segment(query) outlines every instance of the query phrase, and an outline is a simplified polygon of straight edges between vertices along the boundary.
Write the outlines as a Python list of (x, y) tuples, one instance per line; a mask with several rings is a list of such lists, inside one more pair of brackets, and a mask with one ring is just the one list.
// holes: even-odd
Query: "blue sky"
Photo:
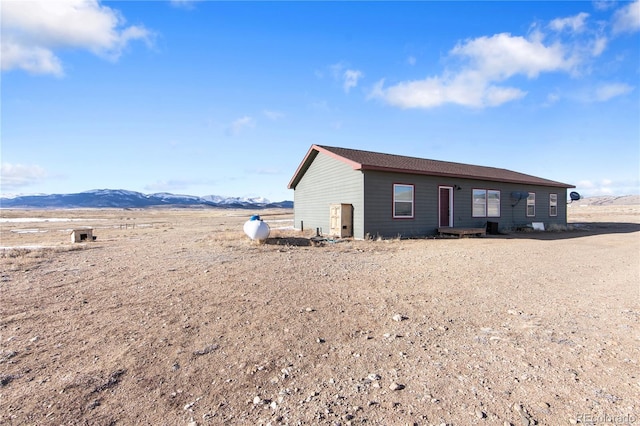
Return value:
[(262, 196), (275, 201), (294, 198), (288, 182), (312, 143), (505, 168), (576, 185), (583, 196), (638, 194), (640, 184), (640, 2), (258, 2), (164, 1), (115, 2), (82, 0), (36, 1), (2, 0), (1, 137), (2, 193), (69, 193), (104, 188), (197, 195)]

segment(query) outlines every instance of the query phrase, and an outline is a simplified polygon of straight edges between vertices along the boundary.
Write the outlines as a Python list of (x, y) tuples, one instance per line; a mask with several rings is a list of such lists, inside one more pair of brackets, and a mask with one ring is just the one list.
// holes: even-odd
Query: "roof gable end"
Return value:
[(310, 148), (294, 174), (288, 185), (288, 189), (294, 189), (304, 174), (319, 152), (320, 152), (349, 165), (355, 170), (358, 170), (362, 168), (362, 164), (358, 162), (334, 152), (333, 150), (326, 148), (333, 148), (313, 144)]

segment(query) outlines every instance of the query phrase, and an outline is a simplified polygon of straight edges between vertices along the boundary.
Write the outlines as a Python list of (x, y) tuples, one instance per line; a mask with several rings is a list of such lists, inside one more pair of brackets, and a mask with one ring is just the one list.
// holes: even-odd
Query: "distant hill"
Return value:
[(199, 206), (206, 207), (259, 209), (268, 208), (293, 208), (293, 201), (272, 202), (262, 197), (249, 198), (233, 197), (225, 197), (210, 195), (202, 197), (187, 195), (179, 195), (168, 193), (145, 194), (133, 191), (122, 190), (100, 189), (71, 194), (55, 194), (21, 195), (10, 197), (0, 197), (0, 208), (138, 208), (162, 206), (187, 207)]
[(584, 198), (576, 202), (577, 204), (582, 205), (640, 205), (640, 195), (627, 195), (623, 196), (597, 196)]

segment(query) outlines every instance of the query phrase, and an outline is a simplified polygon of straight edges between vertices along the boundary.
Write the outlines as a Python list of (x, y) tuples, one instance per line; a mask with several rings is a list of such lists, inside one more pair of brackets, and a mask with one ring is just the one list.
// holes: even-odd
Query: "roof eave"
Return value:
[[(307, 152), (305, 156), (299, 165), (289, 183), (287, 189), (295, 189), (295, 187), (304, 173), (303, 170), (306, 171), (306, 168), (308, 168), (308, 163), (310, 164), (313, 159), (317, 154), (317, 150), (315, 149), (315, 145), (312, 145)], [(314, 155), (314, 150), (316, 152)]]
[(338, 160), (351, 166), (354, 170), (358, 170), (363, 168), (363, 164), (347, 158), (335, 153), (327, 149), (322, 146), (317, 145), (313, 145), (318, 151), (330, 157)]
[(425, 171), (414, 170), (412, 169), (392, 168), (379, 166), (361, 165), (360, 169), (364, 171), (368, 170), (400, 173), (407, 174), (411, 174), (448, 177), (456, 178), (482, 180), (509, 183), (547, 186), (553, 187), (570, 188), (575, 188), (575, 186), (559, 182), (545, 180), (545, 182), (536, 182), (523, 180), (499, 178), (490, 178), (479, 176), (468, 175), (449, 173)]
[(301, 179), (311, 164), (315, 159), (318, 153), (322, 153), (330, 157), (350, 166), (355, 170), (367, 170), (419, 175), (439, 176), (464, 179), (471, 179), (518, 184), (535, 185), (563, 188), (574, 188), (576, 186), (532, 176), (530, 177), (540, 181), (521, 179), (512, 179), (496, 177), (487, 177), (467, 174), (463, 174), (415, 170), (416, 169), (396, 168), (363, 164), (345, 157), (334, 152), (330, 148), (314, 144), (310, 148), (294, 174), (288, 185), (288, 189), (295, 189)]

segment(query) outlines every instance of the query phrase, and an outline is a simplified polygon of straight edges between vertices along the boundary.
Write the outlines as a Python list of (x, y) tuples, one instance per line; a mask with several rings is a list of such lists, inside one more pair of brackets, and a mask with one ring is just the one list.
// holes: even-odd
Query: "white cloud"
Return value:
[(340, 81), (342, 84), (343, 89), (347, 94), (353, 88), (357, 86), (359, 81), (365, 75), (359, 70), (351, 69), (347, 68), (343, 61), (329, 66), (329, 68), (335, 80)]
[(597, 194), (600, 195), (612, 195), (614, 192), (613, 188), (612, 188), (608, 186), (602, 186), (598, 188), (597, 189)]
[[(588, 13), (582, 12), (572, 16), (554, 19), (543, 25), (534, 22), (526, 36), (503, 33), (475, 38), (461, 41), (447, 53), (447, 68), (437, 74), (427, 75), (422, 79), (399, 81), (388, 83), (389, 79), (381, 79), (370, 89), (368, 99), (377, 98), (390, 105), (401, 108), (433, 108), (448, 104), (453, 104), (474, 108), (483, 108), (500, 105), (526, 97), (528, 92), (518, 83), (523, 77), (533, 80), (544, 74), (561, 73), (577, 79), (593, 73), (595, 62), (607, 49), (617, 33), (640, 31), (640, 0), (636, 0), (621, 7), (609, 4), (594, 4), (595, 8), (600, 10), (613, 9), (611, 27), (602, 21), (591, 20)], [(587, 102), (600, 102), (630, 93), (635, 88), (627, 84), (604, 84), (599, 87), (596, 82), (588, 90), (562, 97)], [(556, 94), (547, 99), (546, 106), (558, 101)]]
[[(522, 36), (503, 33), (461, 41), (448, 52), (448, 67), (443, 72), (417, 80), (399, 81), (385, 86), (385, 79), (379, 80), (369, 92), (369, 98), (376, 98), (398, 108), (433, 108), (448, 104), (453, 104), (475, 108), (497, 106), (525, 97), (528, 93), (517, 85), (515, 77), (525, 77), (532, 80), (546, 73), (562, 73), (578, 78), (592, 73), (593, 61), (604, 53), (611, 40), (611, 34), (606, 34), (604, 22), (590, 22), (588, 13), (582, 12), (573, 16), (554, 19), (546, 25), (533, 24), (528, 35)], [(640, 1), (636, 0), (617, 10), (614, 14), (613, 34), (640, 30)], [(635, 88), (626, 84), (605, 84), (598, 88), (567, 97), (589, 102), (599, 102), (630, 93)], [(557, 98), (553, 96), (547, 100), (546, 106), (556, 102)]]
[[(334, 79), (339, 80), (346, 66), (343, 62), (339, 62), (328, 67), (330, 71), (334, 78)], [(323, 75), (321, 71), (320, 70), (320, 75)]]
[(595, 101), (606, 101), (618, 96), (626, 95), (627, 94), (634, 90), (634, 87), (623, 83), (611, 83), (600, 86), (596, 89), (595, 94)]
[(359, 79), (363, 78), (363, 74), (361, 71), (348, 69), (344, 71), (343, 78), (343, 90), (347, 93), (351, 90), (349, 89), (356, 87), (358, 83)]
[(231, 135), (237, 135), (245, 129), (250, 128), (254, 128), (256, 124), (254, 119), (248, 115), (243, 117), (239, 118), (232, 122), (229, 127), (229, 131)]
[(407, 59), (407, 63), (412, 66), (416, 64), (417, 60), (414, 56), (409, 56)]
[(189, 10), (193, 9), (198, 2), (202, 1), (204, 0), (170, 0), (171, 5), (180, 8), (189, 9)]
[(636, 89), (635, 87), (626, 83), (614, 82), (606, 82), (592, 85), (590, 84), (577, 89), (570, 91), (563, 92), (563, 98), (583, 103), (606, 102), (612, 99), (630, 94)]
[(550, 106), (554, 104), (560, 100), (560, 95), (556, 93), (549, 93), (547, 96), (546, 102), (542, 105), (545, 106)]
[(584, 197), (607, 195), (614, 195), (618, 196), (627, 195), (634, 195), (640, 193), (640, 182), (638, 178), (616, 179), (603, 178), (598, 180), (587, 179), (581, 180), (577, 183), (575, 191), (579, 193)]
[(36, 165), (26, 165), (18, 164), (2, 163), (0, 166), (0, 178), (3, 190), (12, 190), (38, 183), (44, 180), (48, 175), (45, 169)]
[(494, 106), (505, 102), (523, 97), (526, 93), (518, 89), (506, 87), (488, 86), (484, 80), (469, 73), (463, 73), (449, 80), (438, 77), (428, 78), (424, 80), (411, 81), (398, 84), (385, 89), (383, 85), (384, 81), (379, 81), (371, 96), (384, 98), (389, 104), (403, 108), (432, 108), (448, 103), (453, 103), (470, 107)]
[(452, 54), (468, 58), (471, 62), (473, 68), (489, 78), (498, 80), (505, 79), (517, 74), (523, 74), (530, 78), (536, 77), (542, 72), (562, 70), (569, 70), (575, 65), (567, 55), (563, 46), (558, 43), (544, 45), (540, 34), (535, 34), (529, 39), (519, 36), (513, 36), (507, 33), (503, 33), (488, 37), (480, 37), (458, 45), (452, 50)]
[(563, 46), (557, 43), (545, 45), (538, 33), (528, 39), (503, 33), (488, 37), (481, 37), (460, 43), (450, 51), (450, 58), (461, 58), (464, 64), (456, 71), (448, 71), (439, 76), (428, 77), (422, 80), (402, 82), (384, 89), (384, 80), (378, 81), (369, 96), (380, 98), (392, 105), (402, 108), (432, 108), (448, 103), (452, 103), (469, 107), (479, 107), (496, 106), (525, 96), (526, 92), (518, 88), (498, 85), (500, 83), (516, 75), (522, 75), (535, 79), (541, 72), (568, 71), (575, 67), (575, 60), (568, 55)]
[(147, 185), (144, 187), (145, 191), (159, 192), (160, 191), (182, 190), (190, 186), (191, 182), (184, 180), (161, 180)]
[(593, 181), (589, 180), (580, 180), (576, 185), (576, 187), (587, 189), (591, 189), (595, 187), (596, 185)]
[(599, 0), (591, 2), (593, 3), (594, 9), (601, 11), (605, 11), (610, 9), (616, 5), (616, 1), (606, 0)]
[(603, 36), (600, 36), (595, 38), (592, 42), (591, 47), (591, 55), (595, 57), (599, 56), (606, 48), (608, 44), (609, 41), (607, 37)]
[(559, 31), (569, 30), (577, 33), (584, 31), (585, 27), (585, 22), (589, 15), (588, 13), (582, 12), (574, 16), (565, 18), (557, 18), (551, 21), (549, 25), (552, 30)]
[(640, 1), (637, 0), (617, 10), (614, 15), (613, 20), (613, 27), (612, 32), (615, 34), (630, 32), (635, 32), (640, 30)]
[(99, 56), (113, 61), (117, 60), (131, 41), (140, 40), (151, 43), (152, 34), (142, 26), (125, 26), (126, 22), (120, 12), (102, 5), (96, 0), (63, 0), (51, 1), (43, 0), (25, 1), (10, 0), (2, 2), (1, 22), (2, 26), (1, 57), (1, 70), (21, 69), (34, 74), (51, 74), (59, 76), (64, 73), (61, 61), (55, 54), (55, 50), (64, 48), (85, 49)]
[(193, 186), (206, 185), (210, 185), (218, 183), (214, 180), (210, 179), (170, 179), (168, 180), (159, 180), (144, 186), (144, 191), (159, 192), (168, 191), (185, 190)]
[(0, 46), (0, 61), (2, 70), (8, 70), (16, 68), (20, 68), (32, 74), (52, 74), (56, 76), (61, 76), (64, 74), (61, 62), (50, 50), (35, 46), (25, 46), (13, 41), (10, 36), (3, 36)]

